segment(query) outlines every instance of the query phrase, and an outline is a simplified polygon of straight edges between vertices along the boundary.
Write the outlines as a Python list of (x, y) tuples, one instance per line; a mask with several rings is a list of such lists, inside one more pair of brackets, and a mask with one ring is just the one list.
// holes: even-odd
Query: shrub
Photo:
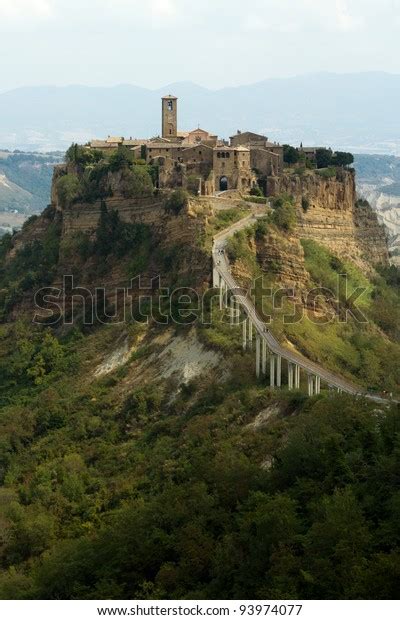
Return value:
[(188, 203), (188, 199), (189, 197), (187, 192), (183, 189), (177, 189), (170, 195), (166, 202), (165, 207), (165, 212), (172, 213), (177, 216)]
[(258, 219), (255, 228), (255, 236), (256, 240), (259, 240), (268, 233), (268, 218)]
[(132, 170), (125, 170), (123, 173), (121, 186), (124, 197), (129, 198), (150, 196), (153, 192), (153, 183), (146, 166), (134, 166)]
[(335, 167), (331, 166), (330, 167), (316, 170), (318, 171), (315, 172), (320, 176), (327, 179), (334, 178), (336, 178), (337, 172)]
[(133, 163), (133, 154), (127, 147), (121, 146), (109, 157), (109, 164), (111, 172), (116, 172), (125, 168), (130, 167)]
[(286, 200), (281, 200), (281, 202), (275, 203), (275, 207), (273, 212), (271, 216), (271, 221), (279, 228), (283, 230), (288, 232), (294, 229), (296, 222), (296, 214), (295, 207), (292, 201)]
[(246, 202), (254, 203), (259, 204), (266, 204), (266, 198), (262, 196), (255, 195), (251, 195), (249, 196), (245, 196), (243, 197)]
[(251, 196), (259, 197), (263, 197), (264, 196), (262, 191), (258, 184), (256, 185), (251, 188), (250, 193)]
[(195, 195), (199, 194), (199, 177), (195, 175), (189, 175), (186, 180), (187, 190), (191, 193)]
[(103, 159), (104, 155), (103, 151), (96, 150), (92, 150), (79, 145), (75, 143), (73, 143), (66, 152), (65, 158), (67, 163), (72, 163), (81, 166), (85, 166), (91, 163), (95, 163)]
[(307, 212), (310, 206), (309, 200), (304, 196), (302, 198), (302, 208), (304, 212)]
[(96, 232), (96, 239), (94, 243), (94, 251), (101, 256), (106, 256), (112, 253), (117, 256), (121, 257), (143, 245), (148, 245), (150, 240), (150, 234), (148, 226), (144, 224), (134, 224), (122, 222), (119, 216), (118, 211), (114, 210), (108, 211), (106, 203), (102, 201), (100, 217)]
[(59, 201), (62, 207), (68, 207), (77, 199), (80, 194), (80, 182), (77, 176), (73, 174), (67, 174), (59, 179), (56, 184), (56, 190)]

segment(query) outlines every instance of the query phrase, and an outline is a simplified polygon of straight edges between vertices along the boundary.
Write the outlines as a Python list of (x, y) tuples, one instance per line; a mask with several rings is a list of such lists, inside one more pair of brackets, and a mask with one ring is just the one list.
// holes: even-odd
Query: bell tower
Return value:
[(162, 138), (172, 139), (177, 137), (177, 98), (171, 95), (169, 95), (162, 98)]

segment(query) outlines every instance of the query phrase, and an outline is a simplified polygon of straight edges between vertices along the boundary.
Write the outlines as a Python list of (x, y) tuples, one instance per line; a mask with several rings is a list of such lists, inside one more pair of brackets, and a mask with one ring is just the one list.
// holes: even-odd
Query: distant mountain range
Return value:
[(255, 84), (216, 90), (210, 90), (188, 82), (171, 84), (157, 90), (151, 90), (131, 85), (121, 85), (113, 87), (56, 86), (26, 87), (0, 93), (0, 148), (47, 151), (66, 148), (72, 141), (84, 142), (90, 138), (117, 135), (141, 137), (156, 135), (160, 132), (160, 96), (171, 93), (179, 97), (179, 129), (186, 130), (200, 125), (226, 138), (240, 128), (264, 133), (274, 140), (295, 144), (326, 145), (363, 153), (383, 153), (400, 155), (400, 76), (377, 72), (351, 74), (335, 74), (325, 73), (282, 79), (268, 79)]

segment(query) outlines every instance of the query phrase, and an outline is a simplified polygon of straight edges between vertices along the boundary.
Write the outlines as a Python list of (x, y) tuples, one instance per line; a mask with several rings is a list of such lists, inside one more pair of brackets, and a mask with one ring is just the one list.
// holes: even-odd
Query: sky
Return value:
[(270, 77), (283, 77), (325, 71), (343, 73), (362, 71), (383, 71), (400, 74), (400, 0), (80, 0), (0, 0), (0, 55), (1, 59), (0, 92), (21, 86), (81, 84), (105, 86), (126, 83), (155, 89), (176, 81), (191, 81), (212, 89), (257, 82)]

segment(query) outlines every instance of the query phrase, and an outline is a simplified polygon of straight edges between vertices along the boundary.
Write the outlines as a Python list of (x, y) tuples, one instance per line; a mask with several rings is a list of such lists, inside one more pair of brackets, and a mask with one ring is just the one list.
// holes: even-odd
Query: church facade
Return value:
[(105, 140), (93, 140), (87, 147), (104, 150), (113, 150), (123, 145), (131, 150), (135, 158), (145, 159), (147, 163), (159, 165), (159, 188), (182, 187), (190, 187), (202, 195), (210, 195), (229, 190), (235, 190), (246, 193), (255, 185), (259, 184), (266, 191), (267, 177), (279, 175), (283, 167), (283, 146), (269, 141), (267, 137), (250, 132), (239, 132), (230, 138), (229, 143), (218, 138), (218, 136), (199, 127), (188, 132), (178, 131), (178, 99), (174, 96), (168, 95), (162, 98), (161, 136), (149, 139), (125, 139), (121, 137), (109, 137)]

